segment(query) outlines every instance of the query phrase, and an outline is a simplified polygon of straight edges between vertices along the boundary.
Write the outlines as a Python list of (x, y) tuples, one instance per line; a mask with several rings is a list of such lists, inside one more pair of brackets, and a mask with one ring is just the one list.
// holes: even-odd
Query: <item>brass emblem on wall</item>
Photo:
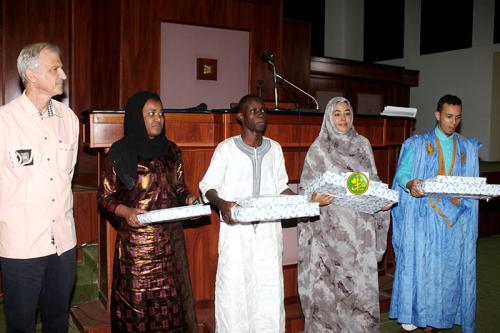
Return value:
[(215, 59), (197, 58), (197, 80), (217, 80), (217, 60)]

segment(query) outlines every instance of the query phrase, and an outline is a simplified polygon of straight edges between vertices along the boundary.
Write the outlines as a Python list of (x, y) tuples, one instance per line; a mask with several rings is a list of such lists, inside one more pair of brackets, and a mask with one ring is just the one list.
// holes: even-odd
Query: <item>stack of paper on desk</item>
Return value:
[(406, 107), (386, 106), (381, 114), (382, 115), (391, 116), (395, 116), (410, 117), (415, 118), (416, 116), (417, 110), (416, 108)]
[(185, 206), (156, 210), (145, 213), (138, 216), (139, 222), (146, 224), (154, 223), (171, 222), (193, 218), (211, 214), (211, 210), (209, 205), (188, 205), (190, 206)]
[(319, 204), (312, 202), (308, 202), (307, 196), (299, 195), (270, 195), (268, 196), (262, 196), (243, 199), (237, 201), (237, 206), (233, 207), (232, 212), (232, 218), (237, 222), (278, 221), (282, 219), (287, 219), (301, 217), (319, 216)]
[(484, 198), (500, 196), (500, 185), (494, 184), (486, 184), (486, 178), (482, 177), (472, 177), (450, 176), (438, 176), (426, 180), (421, 184), (420, 189), (427, 194), (436, 194), (457, 197)]
[(306, 195), (310, 195), (313, 191), (319, 194), (330, 193), (335, 196), (333, 203), (339, 205), (348, 207), (361, 212), (372, 214), (378, 211), (385, 206), (391, 205), (398, 202), (399, 196), (397, 192), (388, 188), (387, 184), (380, 182), (370, 180), (368, 189), (363, 195), (353, 195), (347, 192), (347, 183), (348, 173), (338, 174), (328, 171), (309, 184), (305, 184), (304, 188)]

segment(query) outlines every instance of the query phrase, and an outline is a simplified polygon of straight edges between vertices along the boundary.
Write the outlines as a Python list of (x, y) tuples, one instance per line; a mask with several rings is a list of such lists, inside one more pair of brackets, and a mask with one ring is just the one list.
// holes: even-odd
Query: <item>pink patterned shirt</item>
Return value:
[(78, 147), (79, 122), (72, 110), (62, 103), (52, 100), (53, 114), (50, 118), (47, 111), (42, 116), (24, 93), (0, 109), (0, 257), (23, 259), (45, 256), (56, 253), (60, 255), (76, 245), (76, 237), (73, 214), (73, 199), (71, 185)]

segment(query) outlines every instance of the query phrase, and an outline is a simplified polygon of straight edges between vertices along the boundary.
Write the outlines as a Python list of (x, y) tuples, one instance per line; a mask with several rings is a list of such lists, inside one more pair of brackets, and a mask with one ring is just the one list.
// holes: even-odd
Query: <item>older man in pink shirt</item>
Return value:
[(76, 269), (76, 238), (73, 215), (73, 205), (71, 183), (77, 155), (79, 123), (78, 119), (69, 107), (51, 98), (63, 94), (63, 83), (66, 78), (57, 46), (49, 43), (39, 43), (26, 46), (20, 53), (17, 62), (18, 70), (25, 87), (23, 94), (0, 108), (0, 132), (2, 137), (0, 141), (0, 258), (3, 280), (7, 332), (35, 332), (36, 308), (40, 305), (44, 332), (67, 332), (70, 296), (74, 284)]

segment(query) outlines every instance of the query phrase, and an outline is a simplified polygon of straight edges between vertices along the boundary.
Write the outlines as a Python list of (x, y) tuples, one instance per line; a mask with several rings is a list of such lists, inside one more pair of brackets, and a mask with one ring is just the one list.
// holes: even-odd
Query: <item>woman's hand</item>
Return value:
[(390, 204), (383, 206), (379, 209), (382, 211), (387, 211), (391, 209), (393, 205), (394, 204)]
[(311, 197), (311, 201), (319, 203), (320, 206), (322, 206), (328, 205), (332, 202), (335, 197), (334, 194), (329, 193), (325, 193), (321, 195), (318, 195), (317, 192), (313, 192)]
[(197, 197), (191, 194), (186, 198), (186, 204), (189, 205), (201, 204), (201, 200), (200, 197)]
[(148, 212), (144, 210), (139, 208), (132, 208), (121, 204), (116, 207), (115, 211), (115, 215), (124, 218), (128, 225), (134, 227), (139, 227), (143, 226), (143, 224), (139, 222), (137, 215)]

